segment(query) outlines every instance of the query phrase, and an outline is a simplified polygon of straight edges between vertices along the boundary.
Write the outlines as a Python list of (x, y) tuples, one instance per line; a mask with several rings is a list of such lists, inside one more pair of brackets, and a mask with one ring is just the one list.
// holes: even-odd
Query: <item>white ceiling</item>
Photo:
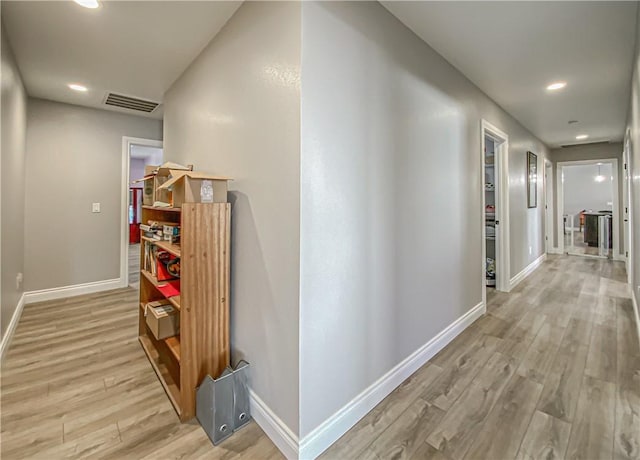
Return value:
[[(575, 136), (581, 133), (589, 134), (589, 141), (622, 139), (630, 97), (630, 86), (636, 27), (636, 2), (410, 2), (382, 1), (385, 7), (520, 122), (551, 147), (588, 141), (576, 141)], [(546, 91), (546, 84), (562, 79), (568, 83), (566, 89), (553, 93)], [(568, 125), (568, 120), (579, 120), (578, 124)]]
[[(2, 21), (14, 51), (27, 91), (30, 96), (74, 104), (137, 114), (141, 113), (106, 106), (102, 103), (108, 91), (161, 102), (165, 92), (218, 32), (240, 5), (240, 1), (227, 2), (143, 1), (102, 1), (100, 8), (93, 10), (82, 7), (71, 1), (3, 1), (1, 5)], [(74, 92), (66, 86), (70, 83), (79, 83), (90, 88), (87, 93)], [(148, 116), (162, 118), (161, 106)]]

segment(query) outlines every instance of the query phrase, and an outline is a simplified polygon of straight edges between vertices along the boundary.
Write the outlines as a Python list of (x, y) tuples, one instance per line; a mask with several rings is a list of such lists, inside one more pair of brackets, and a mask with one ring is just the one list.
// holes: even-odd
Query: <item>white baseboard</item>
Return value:
[(560, 255), (562, 254), (561, 250), (557, 247), (551, 247), (553, 248), (549, 248), (549, 251), (548, 249), (547, 254), (555, 254)]
[(516, 275), (510, 280), (510, 291), (514, 288), (528, 276), (536, 269), (546, 260), (547, 254), (543, 254), (535, 260)]
[(631, 298), (632, 298), (634, 314), (637, 328), (638, 338), (640, 342), (640, 311), (638, 301), (636, 296), (636, 292), (634, 291), (632, 286), (632, 294)]
[(298, 459), (298, 436), (293, 433), (289, 428), (251, 389), (250, 392), (250, 403), (251, 415), (254, 420), (274, 443), (287, 459), (291, 460)]
[(25, 303), (29, 304), (37, 302), (52, 300), (105, 291), (126, 287), (126, 283), (124, 283), (119, 279), (112, 279), (69, 286), (47, 289), (25, 292)]
[(299, 458), (304, 460), (316, 458), (337, 440), (404, 381), (450, 342), (486, 311), (486, 306), (481, 302), (451, 324), (435, 337), (425, 344), (371, 385), (302, 439), (300, 443)]
[(0, 345), (0, 363), (4, 358), (5, 354), (9, 346), (14, 334), (20, 319), (25, 303), (25, 293), (23, 293), (20, 298), (12, 316), (11, 320), (3, 336)]

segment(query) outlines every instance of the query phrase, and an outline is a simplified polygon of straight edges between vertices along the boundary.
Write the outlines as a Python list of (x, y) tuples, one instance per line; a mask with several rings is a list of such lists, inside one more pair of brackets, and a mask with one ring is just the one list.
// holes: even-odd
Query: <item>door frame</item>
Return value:
[(554, 224), (553, 226), (554, 211), (553, 194), (554, 196), (553, 183), (553, 163), (548, 158), (544, 158), (544, 189), (545, 211), (544, 217), (545, 219), (545, 253), (549, 254), (555, 252), (555, 248), (553, 234)]
[(633, 214), (631, 206), (631, 163), (630, 128), (627, 128), (624, 139), (623, 158), (622, 156), (623, 166), (623, 211), (622, 209), (624, 239), (625, 261), (629, 285), (633, 285), (634, 268), (633, 259), (633, 235), (630, 233), (633, 228)]
[[(561, 254), (565, 254), (563, 222), (564, 206), (563, 175), (563, 169), (565, 166), (580, 165), (595, 165), (598, 163), (607, 163), (612, 165), (613, 183), (612, 181), (613, 193), (613, 210), (612, 214), (613, 220), (612, 226), (613, 252), (612, 260), (621, 260), (620, 249), (619, 227), (620, 223), (619, 216), (618, 165), (618, 160), (614, 158), (607, 158), (603, 159), (597, 159), (557, 162), (556, 177), (558, 203), (557, 215), (558, 249)], [(590, 256), (594, 258), (600, 256)]]
[(131, 147), (135, 145), (152, 147), (163, 148), (163, 141), (123, 136), (122, 141), (121, 181), (121, 212), (120, 259), (120, 277), (119, 284), (123, 287), (128, 287), (128, 278), (129, 280), (128, 265), (129, 228), (128, 221), (128, 197), (130, 178), (130, 153)]
[(482, 265), (482, 282), (483, 302), (486, 307), (486, 251), (485, 178), (485, 137), (490, 137), (495, 143), (495, 158), (494, 162), (496, 182), (495, 198), (496, 208), (496, 264), (497, 269), (496, 278), (496, 290), (506, 292), (510, 291), (510, 266), (509, 199), (508, 162), (509, 139), (507, 134), (483, 118), (481, 124), (481, 144), (480, 193), (482, 205), (481, 211)]

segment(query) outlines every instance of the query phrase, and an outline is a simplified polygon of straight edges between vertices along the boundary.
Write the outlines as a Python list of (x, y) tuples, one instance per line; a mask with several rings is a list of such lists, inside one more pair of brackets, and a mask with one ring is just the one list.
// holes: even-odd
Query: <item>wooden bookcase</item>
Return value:
[[(158, 208), (142, 206), (142, 222), (147, 224), (148, 220), (181, 223), (181, 241), (179, 246), (142, 237), (141, 256), (139, 327), (139, 341), (182, 422), (195, 417), (195, 396), (196, 388), (207, 374), (215, 378), (230, 364), (229, 309), (230, 231), (230, 203), (186, 203), (180, 208)], [(180, 335), (157, 341), (146, 325), (143, 306), (148, 302), (165, 298), (157, 288), (159, 283), (155, 276), (144, 269), (144, 246), (148, 241), (181, 258), (180, 295), (166, 299), (180, 312)]]

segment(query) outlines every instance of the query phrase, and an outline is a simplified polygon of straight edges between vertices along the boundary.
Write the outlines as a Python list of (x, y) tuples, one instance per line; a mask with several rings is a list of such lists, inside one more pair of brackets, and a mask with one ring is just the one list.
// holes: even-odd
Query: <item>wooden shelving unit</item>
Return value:
[(145, 323), (144, 306), (149, 302), (166, 298), (157, 287), (163, 283), (148, 271), (141, 269), (140, 284), (139, 341), (168, 396), (182, 421), (195, 417), (195, 389), (207, 374), (215, 378), (230, 364), (229, 323), (230, 216), (230, 203), (186, 203), (180, 208), (156, 208), (149, 206), (142, 206), (142, 221), (146, 223), (150, 220), (181, 223), (181, 245), (176, 245), (142, 236), (141, 253), (141, 267), (144, 267), (144, 245), (153, 244), (179, 257), (181, 262), (180, 295), (166, 299), (178, 310), (180, 317), (180, 335), (157, 341)]

